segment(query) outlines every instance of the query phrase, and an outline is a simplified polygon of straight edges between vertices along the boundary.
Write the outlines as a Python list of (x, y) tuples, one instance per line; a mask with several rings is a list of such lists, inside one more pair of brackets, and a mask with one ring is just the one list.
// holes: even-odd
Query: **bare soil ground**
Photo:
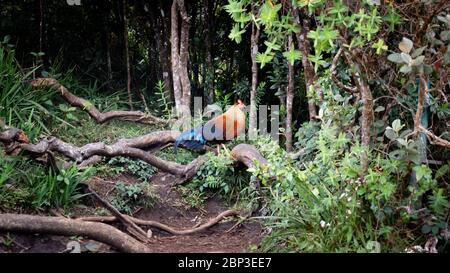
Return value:
[[(256, 222), (245, 222), (236, 226), (237, 218), (231, 217), (201, 232), (183, 236), (176, 236), (152, 227), (152, 238), (150, 246), (153, 251), (169, 253), (180, 252), (186, 253), (199, 252), (227, 252), (247, 252), (259, 243), (262, 238), (262, 226)], [(177, 229), (186, 229), (204, 223), (209, 219), (228, 209), (222, 200), (216, 197), (207, 200), (201, 209), (190, 208), (183, 204), (182, 199), (178, 191), (170, 186), (171, 177), (163, 173), (158, 173), (152, 177), (151, 182), (158, 196), (156, 204), (150, 208), (142, 208), (135, 212), (133, 216), (141, 219), (158, 221)], [(64, 252), (69, 242), (75, 241), (80, 244), (81, 252), (115, 252), (115, 250), (104, 244), (93, 241), (87, 238), (73, 237), (71, 238), (51, 235), (3, 233), (0, 232), (0, 252), (30, 252), (37, 253), (42, 252), (47, 253)], [(121, 175), (109, 180), (95, 177), (89, 181), (90, 187), (104, 197), (112, 193), (114, 188), (114, 181), (124, 181), (128, 183), (134, 183), (138, 180), (131, 176)], [(74, 207), (68, 214), (72, 218), (85, 215), (90, 215), (101, 210), (89, 201), (83, 205)], [(121, 228), (120, 224), (115, 224), (117, 228)]]

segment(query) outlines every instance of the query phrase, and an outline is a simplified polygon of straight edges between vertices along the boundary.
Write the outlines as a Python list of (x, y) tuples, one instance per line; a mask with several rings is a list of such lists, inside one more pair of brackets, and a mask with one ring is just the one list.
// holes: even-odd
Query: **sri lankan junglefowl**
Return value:
[(184, 132), (175, 140), (174, 147), (176, 153), (177, 147), (181, 145), (189, 149), (196, 151), (202, 150), (204, 145), (211, 141), (221, 142), (233, 139), (245, 132), (245, 115), (242, 110), (245, 106), (240, 99), (224, 113), (219, 116), (212, 119), (205, 123), (205, 124), (190, 130)]

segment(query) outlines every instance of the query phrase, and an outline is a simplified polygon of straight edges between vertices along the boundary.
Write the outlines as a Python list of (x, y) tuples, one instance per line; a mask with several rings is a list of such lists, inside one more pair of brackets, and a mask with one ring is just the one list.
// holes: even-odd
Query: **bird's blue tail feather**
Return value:
[(202, 126), (183, 132), (176, 140), (174, 144), (174, 151), (176, 154), (178, 146), (182, 145), (183, 146), (189, 149), (194, 150), (201, 150), (201, 149), (206, 142), (206, 141), (202, 134)]

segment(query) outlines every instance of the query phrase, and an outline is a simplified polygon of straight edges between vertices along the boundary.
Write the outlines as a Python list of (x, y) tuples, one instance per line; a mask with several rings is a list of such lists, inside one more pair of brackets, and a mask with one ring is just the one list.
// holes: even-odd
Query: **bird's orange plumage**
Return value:
[(202, 126), (190, 130), (182, 133), (176, 140), (174, 144), (175, 151), (178, 146), (181, 145), (194, 150), (202, 149), (203, 145), (210, 141), (223, 141), (230, 140), (245, 132), (245, 115), (242, 110), (245, 106), (240, 99), (224, 113), (217, 117), (212, 119)]
[(212, 133), (212, 137), (206, 135), (206, 139), (209, 140), (215, 139), (216, 140), (230, 140), (242, 134), (245, 130), (245, 115), (242, 109), (246, 106), (240, 100), (231, 107), (223, 114), (207, 122), (204, 127), (204, 133), (209, 133), (205, 130), (214, 126), (215, 130)]

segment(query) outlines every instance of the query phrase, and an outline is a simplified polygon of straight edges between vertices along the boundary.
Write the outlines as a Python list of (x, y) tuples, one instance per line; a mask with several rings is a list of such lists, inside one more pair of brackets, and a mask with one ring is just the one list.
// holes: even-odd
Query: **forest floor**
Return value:
[[(206, 253), (219, 252), (231, 253), (236, 252), (248, 252), (256, 249), (263, 236), (263, 230), (260, 223), (247, 221), (237, 225), (238, 218), (230, 217), (211, 227), (200, 232), (187, 235), (173, 235), (152, 227), (152, 236), (150, 247), (153, 252), (162, 252), (169, 253), (180, 252), (189, 253), (202, 252)], [(140, 219), (158, 221), (177, 229), (186, 229), (203, 223), (230, 208), (218, 197), (213, 197), (206, 200), (200, 208), (194, 208), (186, 204), (178, 189), (170, 186), (170, 175), (159, 172), (152, 176), (150, 183), (154, 191), (156, 201), (151, 207), (138, 209), (131, 215)], [(78, 242), (81, 248), (81, 252), (115, 252), (115, 250), (104, 244), (93, 241), (87, 238), (58, 236), (39, 234), (0, 233), (0, 252), (14, 252), (53, 253), (64, 252), (69, 242), (74, 241)], [(125, 174), (118, 174), (107, 179), (95, 176), (86, 183), (102, 197), (107, 199), (115, 190), (113, 181), (122, 181), (127, 184), (140, 182), (136, 177)], [(70, 210), (64, 211), (64, 215), (74, 218), (86, 215), (102, 214), (103, 208), (89, 201), (73, 206)], [(124, 229), (120, 224), (113, 224), (120, 229)]]

